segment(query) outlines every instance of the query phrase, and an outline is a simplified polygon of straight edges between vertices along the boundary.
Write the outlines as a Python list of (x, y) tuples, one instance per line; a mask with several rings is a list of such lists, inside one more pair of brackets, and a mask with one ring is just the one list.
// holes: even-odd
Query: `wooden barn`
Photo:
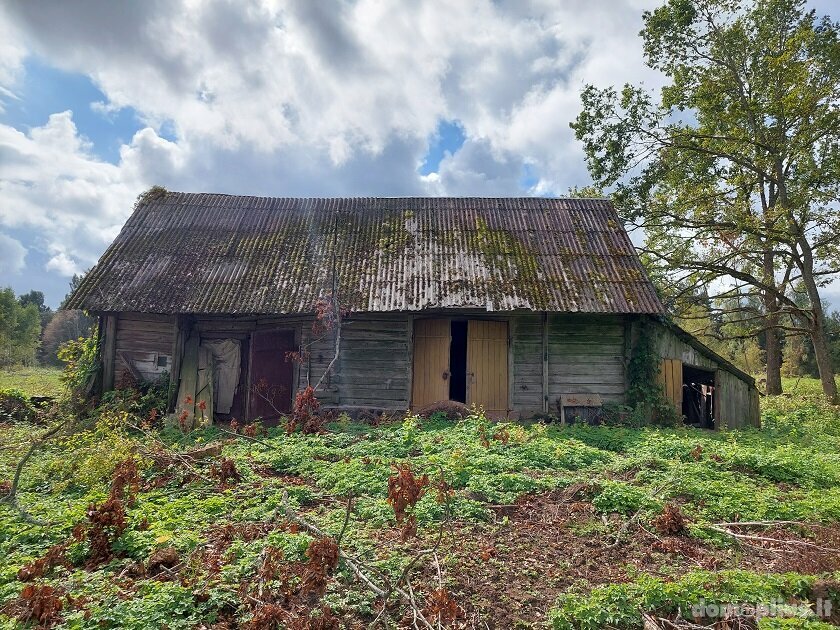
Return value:
[[(690, 423), (710, 427), (758, 425), (758, 396), (753, 379), (664, 319), (662, 306), (613, 207), (606, 200), (526, 198), (270, 198), (152, 191), (143, 196), (117, 238), (72, 296), (67, 307), (84, 309), (100, 317), (102, 385), (106, 390), (127, 380), (171, 378), (171, 404), (182, 408), (187, 397), (206, 403), (210, 417), (269, 420), (290, 409), (296, 392), (320, 381), (317, 395), (323, 407), (352, 411), (417, 409), (444, 399), (480, 405), (493, 417), (525, 418), (549, 413), (570, 421), (626, 401), (633, 353), (641, 334), (654, 335), (661, 362), (660, 381), (667, 397)], [(339, 305), (344, 313), (337, 326), (323, 320), (324, 305)]]

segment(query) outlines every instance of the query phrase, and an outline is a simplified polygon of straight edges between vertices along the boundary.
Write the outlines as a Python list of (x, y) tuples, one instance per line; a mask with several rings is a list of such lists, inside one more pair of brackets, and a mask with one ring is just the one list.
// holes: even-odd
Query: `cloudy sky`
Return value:
[[(6, 0), (0, 7), (0, 286), (12, 286), (18, 293), (39, 288), (55, 306), (66, 292), (69, 277), (92, 266), (129, 215), (136, 195), (155, 184), (174, 190), (286, 196), (391, 195), (560, 195), (589, 182), (581, 151), (568, 126), (579, 110), (578, 94), (585, 83), (660, 85), (660, 78), (643, 67), (639, 34), (642, 10), (657, 5), (656, 0), (432, 0), (421, 2), (394, 0), (317, 1), (305, 0), (146, 0), (142, 2)], [(833, 0), (813, 3), (820, 13), (831, 12)]]

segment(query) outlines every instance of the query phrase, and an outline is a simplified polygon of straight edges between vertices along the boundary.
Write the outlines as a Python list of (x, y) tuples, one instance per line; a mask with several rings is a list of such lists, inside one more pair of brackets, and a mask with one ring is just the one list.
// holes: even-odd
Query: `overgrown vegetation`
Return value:
[[(316, 628), (388, 626), (501, 627), (552, 625), (557, 628), (669, 628), (681, 623), (712, 623), (722, 604), (744, 604), (736, 616), (743, 627), (755, 627), (753, 606), (783, 602), (776, 615), (758, 622), (760, 627), (822, 627), (817, 602), (836, 597), (840, 576), (840, 412), (817, 396), (779, 397), (765, 403), (764, 429), (715, 433), (692, 429), (493, 423), (474, 412), (460, 420), (438, 414), (380, 419), (376, 425), (355, 423), (345, 416), (326, 424), (317, 407), (307, 404), (306, 413), (321, 419), (315, 432), (299, 420), (276, 428), (212, 426), (185, 434), (158, 421), (153, 391), (116, 393), (42, 443), (24, 466), (16, 490), (17, 506), (0, 506), (0, 617), (4, 626), (139, 628), (248, 627)], [(7, 491), (33, 436), (45, 431), (25, 419), (4, 425), (6, 448), (0, 451), (0, 479)], [(68, 412), (56, 410), (33, 420), (50, 427)], [(704, 619), (693, 617), (692, 606), (703, 606)]]

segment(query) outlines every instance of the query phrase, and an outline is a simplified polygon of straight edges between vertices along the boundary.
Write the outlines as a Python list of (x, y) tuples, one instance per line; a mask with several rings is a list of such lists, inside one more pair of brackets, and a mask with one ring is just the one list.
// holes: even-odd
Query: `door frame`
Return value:
[[(282, 332), (292, 332), (293, 346), (299, 348), (300, 344), (300, 332), (299, 327), (272, 327), (252, 330), (247, 338), (248, 352), (246, 384), (245, 401), (245, 421), (252, 421), (251, 411), (252, 366), (254, 349), (255, 348), (254, 337), (263, 333)], [(294, 405), (294, 399), (297, 392), (299, 379), (299, 366), (293, 361), (291, 385), (289, 394), (290, 410)]]
[[(415, 321), (423, 319), (447, 319), (450, 323), (455, 320), (468, 321), (490, 321), (507, 322), (507, 371), (508, 377), (507, 406), (506, 415), (509, 416), (514, 410), (512, 406), (514, 398), (515, 388), (514, 361), (513, 339), (517, 317), (500, 316), (496, 314), (474, 313), (423, 313), (422, 315), (411, 314), (409, 318), (410, 333), (409, 360), (411, 371), (409, 382), (409, 408), (414, 411), (414, 372), (415, 338)], [(467, 384), (467, 398), (469, 398), (469, 378)]]

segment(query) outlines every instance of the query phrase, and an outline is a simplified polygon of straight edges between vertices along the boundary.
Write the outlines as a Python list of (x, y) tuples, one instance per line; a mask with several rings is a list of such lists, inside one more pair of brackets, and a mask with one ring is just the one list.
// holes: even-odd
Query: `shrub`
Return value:
[(36, 411), (29, 398), (25, 393), (17, 389), (0, 389), (0, 422), (24, 422), (34, 420)]
[(162, 417), (166, 410), (168, 404), (169, 388), (169, 373), (164, 373), (155, 382), (141, 382), (132, 387), (121, 388), (106, 392), (103, 394), (100, 406), (97, 411), (100, 415), (104, 412), (117, 413), (126, 413), (136, 416), (138, 420), (156, 419)]
[(98, 333), (95, 326), (89, 337), (81, 337), (76, 340), (67, 341), (59, 347), (58, 358), (65, 364), (64, 373), (62, 379), (67, 385), (70, 391), (77, 395), (84, 393), (97, 374), (100, 366), (98, 356), (99, 344)]

